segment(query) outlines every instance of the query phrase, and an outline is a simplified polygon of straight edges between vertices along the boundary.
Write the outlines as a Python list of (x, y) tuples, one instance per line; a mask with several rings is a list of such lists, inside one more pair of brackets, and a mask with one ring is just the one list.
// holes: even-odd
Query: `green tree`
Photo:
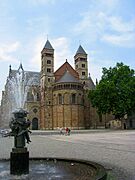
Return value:
[(128, 115), (132, 113), (135, 109), (135, 72), (134, 70), (129, 68), (129, 66), (125, 65), (122, 63), (117, 63), (115, 67), (110, 67), (109, 69), (105, 68), (104, 67), (102, 72), (103, 74), (100, 81), (96, 86), (95, 90), (90, 90), (89, 95), (89, 97), (93, 106), (97, 108), (99, 114), (101, 114), (112, 113), (116, 118), (120, 119), (125, 116), (123, 115)]

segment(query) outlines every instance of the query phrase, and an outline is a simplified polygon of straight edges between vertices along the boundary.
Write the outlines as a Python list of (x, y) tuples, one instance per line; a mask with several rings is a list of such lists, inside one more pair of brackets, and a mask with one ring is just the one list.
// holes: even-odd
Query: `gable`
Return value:
[(67, 70), (69, 71), (71, 75), (77, 79), (79, 79), (79, 75), (78, 74), (67, 61), (59, 68), (59, 69), (54, 72), (55, 79), (56, 83), (64, 74)]

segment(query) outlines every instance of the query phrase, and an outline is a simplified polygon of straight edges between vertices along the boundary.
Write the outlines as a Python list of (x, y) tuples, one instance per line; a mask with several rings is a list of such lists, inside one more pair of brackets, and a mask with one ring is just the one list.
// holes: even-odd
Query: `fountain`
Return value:
[(29, 85), (32, 84), (33, 79), (32, 77), (30, 78), (27, 77), (27, 73), (23, 70), (22, 64), (20, 64), (20, 66), (17, 72), (16, 71), (13, 75), (11, 74), (8, 79), (8, 97), (11, 107), (11, 111), (14, 111), (19, 108), (24, 108), (27, 96), (27, 94), (29, 89)]
[[(35, 158), (29, 159), (29, 153), (25, 145), (27, 140), (27, 143), (31, 142), (29, 135), (30, 131), (29, 130), (30, 122), (26, 118), (28, 112), (24, 110), (24, 105), (28, 89), (27, 83), (25, 77), (25, 73), (21, 67), (15, 77), (9, 77), (9, 83), (10, 89), (9, 94), (12, 104), (12, 108), (14, 108), (13, 114), (14, 116), (11, 120), (9, 125), (11, 129), (10, 135), (14, 136), (14, 148), (12, 148), (12, 152), (10, 154), (10, 174), (8, 173), (9, 163), (8, 161), (0, 161), (0, 175), (3, 170), (4, 172), (2, 178), (0, 177), (0, 179), (16, 179), (16, 175), (21, 179), (31, 179), (35, 180), (38, 178), (42, 180), (47, 179), (45, 180), (54, 179), (75, 179), (82, 180), (86, 179), (97, 180), (106, 180), (107, 175), (104, 167), (96, 163), (88, 161), (73, 159), (51, 158), (52, 157)], [(28, 169), (30, 164), (30, 170)]]

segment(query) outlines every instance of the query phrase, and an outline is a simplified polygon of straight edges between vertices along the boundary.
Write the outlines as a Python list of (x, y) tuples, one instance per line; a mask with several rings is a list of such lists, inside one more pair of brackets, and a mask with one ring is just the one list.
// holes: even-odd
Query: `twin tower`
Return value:
[[(55, 81), (54, 76), (54, 50), (52, 46), (49, 41), (48, 39), (42, 51), (41, 52), (41, 81), (44, 83), (43, 86), (46, 84), (50, 84), (50, 83)], [(80, 45), (74, 57), (75, 63), (75, 71), (78, 73), (79, 77), (80, 80), (84, 81), (88, 79), (88, 70), (87, 55), (85, 51), (84, 50), (81, 45)]]
[(48, 40), (47, 41), (41, 53), (41, 75), (40, 79), (41, 99), (40, 116), (41, 114), (40, 121), (40, 129), (55, 129), (59, 127), (69, 127), (72, 129), (81, 129), (90, 128), (91, 122), (92, 108), (90, 108), (90, 103), (87, 96), (87, 89), (94, 89), (94, 84), (92, 80), (88, 75), (88, 68), (87, 55), (81, 45), (79, 47), (74, 57), (75, 65), (75, 70), (67, 61), (54, 72), (54, 50), (52, 46)]

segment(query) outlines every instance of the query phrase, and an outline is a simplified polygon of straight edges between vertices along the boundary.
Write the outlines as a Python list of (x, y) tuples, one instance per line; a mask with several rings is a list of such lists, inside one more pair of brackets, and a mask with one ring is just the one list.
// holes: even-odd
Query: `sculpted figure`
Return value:
[(25, 139), (27, 143), (31, 142), (29, 135), (30, 132), (31, 134), (31, 131), (29, 129), (31, 123), (28, 119), (27, 121), (26, 119), (28, 112), (24, 111), (26, 110), (21, 109), (18, 111), (13, 112), (14, 116), (14, 118), (12, 118), (9, 125), (11, 129), (10, 135), (14, 136), (15, 140), (15, 147), (18, 148), (23, 148), (25, 145)]

